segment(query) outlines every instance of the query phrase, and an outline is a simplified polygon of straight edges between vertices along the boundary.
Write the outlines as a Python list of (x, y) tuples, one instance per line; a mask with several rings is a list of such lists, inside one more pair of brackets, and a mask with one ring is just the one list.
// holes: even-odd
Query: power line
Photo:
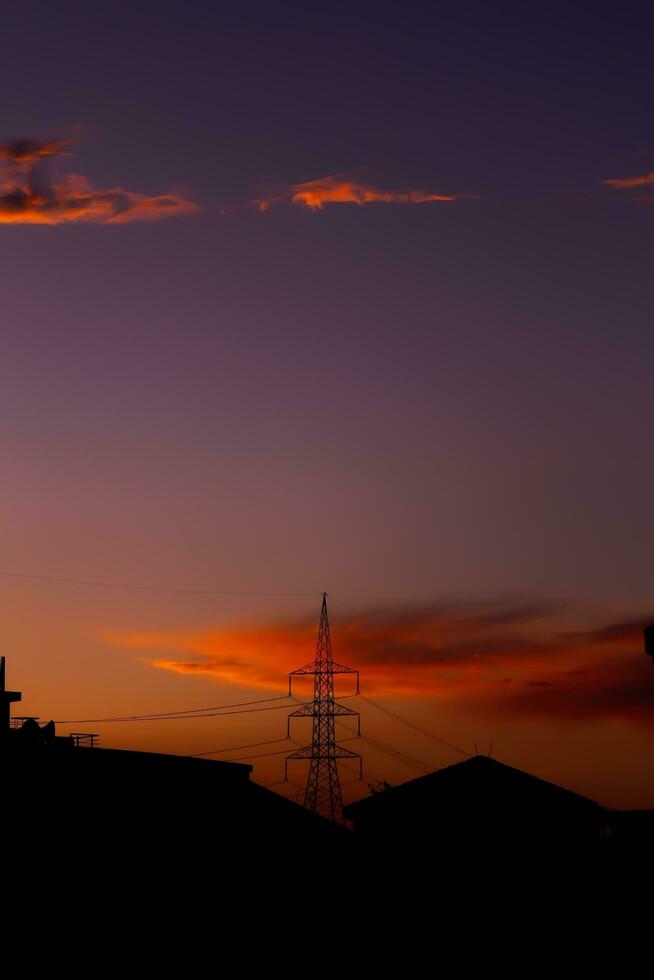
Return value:
[(62, 724), (85, 723), (102, 723), (116, 720), (129, 722), (134, 721), (177, 721), (200, 720), (206, 718), (210, 718), (269, 711), (273, 710), (288, 709), (289, 705), (285, 704), (283, 705), (277, 705), (261, 708), (242, 709), (216, 712), (212, 713), (195, 715), (176, 716), (170, 717), (166, 716), (144, 717), (139, 717), (124, 719), (85, 719), (74, 721), (60, 721), (55, 723)]
[(373, 739), (369, 736), (361, 736), (362, 740), (383, 752), (396, 757), (403, 761), (407, 761), (412, 767), (420, 770), (426, 774), (433, 771), (433, 766), (427, 764), (399, 750), (394, 749), (377, 740)]
[[(408, 760), (411, 765), (415, 768), (419, 768), (424, 772), (433, 772), (433, 767), (410, 755), (393, 748), (380, 741), (369, 736), (359, 735), (361, 739), (381, 751), (394, 756), (403, 760)], [(339, 723), (339, 727), (351, 732), (353, 730), (343, 723)]]
[(241, 761), (272, 756), (281, 755), (288, 753), (288, 747), (278, 751), (263, 753), (252, 755), (246, 755), (238, 757), (234, 759), (224, 760), (230, 762), (236, 762)]
[(242, 707), (257, 704), (280, 700), (287, 700), (289, 696), (288, 694), (281, 695), (268, 698), (254, 699), (244, 702), (240, 702), (227, 705), (210, 706), (202, 708), (179, 710), (173, 710), (150, 715), (145, 715), (139, 716), (144, 719), (149, 718), (156, 719), (187, 715), (196, 715), (201, 718), (204, 713), (218, 711), (222, 709)]
[[(267, 789), (284, 784), (288, 785), (292, 789), (296, 791), (296, 795), (302, 792), (302, 788), (296, 784), (287, 779), (276, 781), (275, 783), (265, 784), (256, 783), (257, 786)], [(292, 802), (293, 802), (292, 798), (283, 793), (278, 792), (278, 795)]]
[[(370, 767), (366, 758), (365, 763), (365, 771), (371, 776), (373, 780), (380, 783), (384, 780), (380, 777), (370, 770)], [(337, 721), (335, 725), (351, 734), (354, 734), (353, 730), (346, 725), (345, 723)], [(357, 770), (346, 762), (341, 760), (341, 765), (352, 772), (356, 772)], [(358, 781), (367, 782), (361, 775)]]
[[(238, 757), (234, 759), (224, 760), (230, 762), (235, 762), (279, 755), (288, 753), (288, 747), (278, 751), (264, 753), (260, 753), (253, 755), (246, 755)], [(343, 742), (355, 740), (361, 737), (356, 735), (350, 738), (341, 740)], [(295, 741), (292, 738), (291, 741)]]
[[(297, 740), (291, 737), (282, 737), (277, 739), (272, 739), (243, 745), (224, 748), (197, 753), (193, 753), (191, 757), (202, 757), (234, 751), (240, 751), (245, 749), (278, 743), (284, 741), (291, 741), (300, 744)], [(271, 755), (283, 754), (286, 749), (281, 752), (265, 753), (254, 756), (241, 757), (243, 758), (254, 758), (265, 757)], [(268, 788), (288, 782), (285, 778), (274, 783), (267, 784), (266, 788)], [(351, 738), (343, 739), (339, 741), (348, 741), (361, 737), (352, 732)], [(354, 772), (356, 771), (350, 766), (343, 762), (344, 767)], [(343, 725), (339, 725), (349, 732), (353, 731)], [(351, 782), (357, 782), (362, 780), (360, 778)], [(374, 777), (374, 773), (370, 775)]]
[[(349, 738), (339, 740), (339, 744), (359, 738), (363, 741), (382, 752), (408, 764), (424, 773), (429, 773), (433, 771), (433, 767), (409, 754), (393, 748), (380, 741), (369, 736), (361, 736), (353, 733)], [(284, 737), (242, 745), (212, 750), (199, 753), (194, 753), (192, 757), (202, 757), (247, 749), (289, 740), (298, 744), (297, 739)], [(289, 749), (283, 749), (272, 752), (260, 753), (252, 755), (238, 757), (227, 761), (237, 761), (268, 757), (285, 754)], [(338, 726), (351, 733), (352, 730), (342, 723), (337, 721)], [(253, 709), (257, 710), (274, 710), (272, 709)], [(278, 707), (288, 707), (286, 704)], [(234, 713), (250, 713), (246, 712), (232, 712)], [(354, 697), (354, 694), (347, 697)]]
[(181, 710), (162, 711), (150, 714), (137, 714), (129, 716), (116, 716), (101, 718), (65, 720), (56, 721), (55, 723), (62, 724), (113, 722), (144, 720), (173, 720), (176, 716), (193, 715), (203, 718), (205, 712), (215, 712), (224, 709), (235, 708), (281, 700), (287, 700), (289, 695), (285, 694), (268, 698), (254, 699), (244, 702), (239, 702), (231, 704)]
[[(141, 714), (129, 716), (116, 716), (101, 718), (93, 718), (65, 720), (55, 720), (55, 724), (125, 723), (135, 721), (161, 721), (194, 720), (205, 718), (219, 717), (225, 715), (252, 713), (256, 711), (262, 711), (286, 709), (292, 706), (288, 704), (275, 705), (265, 708), (254, 708), (250, 710), (246, 707), (242, 710), (225, 710), (244, 706), (255, 705), (272, 701), (282, 700), (286, 701), (290, 698), (293, 703), (302, 706), (311, 702), (303, 702), (293, 695), (284, 694), (270, 698), (260, 699), (226, 705), (195, 709), (189, 709), (177, 712), (161, 712), (153, 714)], [(353, 694), (343, 696), (342, 700), (360, 695)]]
[(365, 696), (361, 695), (362, 699), (380, 711), (394, 718), (413, 730), (462, 755), (469, 756), (470, 753), (459, 747), (435, 735), (430, 731), (419, 726), (396, 713)]
[(206, 751), (198, 753), (194, 753), (192, 757), (201, 757), (234, 751), (238, 751), (254, 747), (277, 743), (289, 740), (286, 736), (280, 738), (272, 739), (238, 746)]
[(46, 582), (53, 584), (61, 584), (119, 590), (174, 593), (196, 595), (248, 596), (271, 597), (314, 597), (323, 593), (315, 592), (226, 590), (208, 588), (195, 588), (124, 583), (109, 582), (101, 580), (79, 579), (5, 571), (0, 571), (0, 577)]
[[(345, 742), (356, 740), (360, 739), (362, 736), (356, 734), (348, 738), (339, 740), (339, 745)], [(289, 761), (304, 761), (302, 758), (298, 757), (298, 759), (294, 760), (292, 756), (289, 756)], [(257, 758), (254, 756), (249, 757), (241, 757), (244, 758)], [(288, 752), (288, 748), (281, 751)], [(281, 752), (279, 753), (269, 753), (272, 754), (282, 754)], [(237, 760), (228, 760), (231, 761), (239, 761)], [(293, 741), (297, 740), (291, 739)]]

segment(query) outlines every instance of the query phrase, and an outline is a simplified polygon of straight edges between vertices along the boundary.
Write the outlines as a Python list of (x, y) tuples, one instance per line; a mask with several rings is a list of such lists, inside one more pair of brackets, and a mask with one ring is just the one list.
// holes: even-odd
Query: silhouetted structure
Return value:
[(345, 815), (353, 820), (355, 832), (393, 843), (398, 841), (418, 847), (427, 855), (446, 857), (452, 847), (488, 851), (535, 853), (551, 849), (570, 849), (595, 844), (607, 831), (607, 812), (596, 802), (490, 758), (477, 755), (467, 760), (355, 802), (345, 807)]
[(654, 664), (654, 624), (645, 627), (644, 632), (644, 639), (645, 651), (648, 656), (652, 658), (653, 666)]
[(164, 754), (97, 748), (94, 735), (84, 733), (56, 736), (54, 721), (40, 726), (36, 717), (10, 718), (9, 706), (22, 695), (4, 690), (4, 661), (3, 657), (0, 694), (3, 721), (0, 737), (0, 790), (3, 795), (0, 828), (10, 833), (13, 840), (31, 846), (36, 842), (48, 842), (54, 848), (75, 842), (76, 854), (82, 841), (93, 848), (112, 846), (127, 856), (159, 848), (193, 854), (206, 849), (207, 839), (271, 844), (285, 834), (313, 839), (317, 835), (348, 834), (342, 828), (250, 780), (251, 765)]
[(361, 771), (361, 756), (336, 743), (335, 718), (339, 716), (359, 717), (359, 713), (335, 701), (334, 694), (334, 674), (357, 674), (357, 694), (359, 690), (359, 672), (353, 669), (334, 662), (332, 652), (327, 609), (326, 592), (323, 598), (315, 661), (291, 672), (289, 676), (289, 694), (292, 694), (292, 677), (314, 675), (314, 699), (290, 714), (288, 719), (313, 717), (312, 743), (288, 755), (287, 760), (309, 760), (310, 764), (306, 787), (304, 805), (308, 809), (336, 821), (342, 820), (342, 798), (337, 759), (355, 759), (359, 761)]
[(611, 823), (611, 843), (615, 850), (620, 853), (624, 851), (631, 853), (637, 853), (643, 856), (654, 853), (654, 809), (641, 809), (639, 810), (610, 811), (609, 815)]
[(0, 658), (0, 738), (6, 737), (10, 729), (10, 722), (11, 704), (21, 701), (23, 695), (19, 692), (7, 691), (5, 684), (5, 655)]

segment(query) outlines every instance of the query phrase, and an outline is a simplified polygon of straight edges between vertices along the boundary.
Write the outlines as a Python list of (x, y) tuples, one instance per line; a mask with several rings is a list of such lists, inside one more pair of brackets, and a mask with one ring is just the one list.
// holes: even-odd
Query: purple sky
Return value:
[[(74, 139), (54, 171), (83, 175), (92, 187), (152, 197), (171, 193), (200, 207), (196, 213), (134, 223), (0, 224), (2, 356), (0, 360), (1, 570), (77, 578), (243, 590), (331, 591), (343, 605), (450, 595), (470, 599), (521, 596), (591, 603), (613, 611), (650, 608), (654, 587), (654, 467), (652, 451), (652, 244), (654, 181), (630, 189), (602, 183), (654, 172), (650, 4), (546, 4), (342, 4), (329, 12), (297, 4), (121, 3), (108, 5), (26, 3), (3, 12), (0, 141)], [(66, 672), (84, 663), (66, 629), (97, 637), (109, 631), (202, 628), (227, 615), (276, 615), (275, 600), (213, 604), (91, 596), (7, 583), (6, 633), (26, 659), (22, 683), (46, 668), (42, 646), (53, 633)], [(423, 191), (462, 198), (450, 202), (328, 203), (318, 212), (291, 203), (292, 187), (336, 174), (387, 194)], [(286, 198), (264, 212), (242, 205), (278, 194)], [(101, 675), (99, 651), (89, 669), (94, 684)]]

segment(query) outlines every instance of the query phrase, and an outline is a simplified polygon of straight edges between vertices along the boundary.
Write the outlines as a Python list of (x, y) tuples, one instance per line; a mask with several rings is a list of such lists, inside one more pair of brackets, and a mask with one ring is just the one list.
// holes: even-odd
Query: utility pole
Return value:
[(291, 719), (312, 717), (313, 721), (312, 742), (289, 755), (286, 761), (286, 774), (290, 760), (308, 760), (310, 764), (307, 780), (304, 803), (305, 807), (337, 822), (342, 822), (342, 797), (337, 760), (348, 759), (359, 760), (360, 775), (362, 776), (362, 757), (337, 743), (335, 731), (336, 717), (348, 716), (357, 718), (357, 734), (360, 734), (360, 714), (334, 700), (334, 674), (357, 674), (356, 694), (359, 694), (359, 671), (333, 662), (327, 607), (327, 594), (323, 593), (323, 598), (315, 661), (293, 671), (289, 675), (289, 695), (292, 695), (292, 678), (299, 676), (314, 676), (314, 699), (289, 714), (288, 727), (289, 736)]

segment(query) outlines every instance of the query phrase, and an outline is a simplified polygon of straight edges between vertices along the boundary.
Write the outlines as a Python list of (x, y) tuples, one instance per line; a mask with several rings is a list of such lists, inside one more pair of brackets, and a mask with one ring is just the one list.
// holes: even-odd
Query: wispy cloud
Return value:
[[(642, 650), (643, 619), (620, 622), (606, 622), (589, 629), (570, 629), (578, 613), (549, 604), (468, 603), (459, 605), (398, 606), (358, 611), (332, 627), (335, 659), (361, 670), (365, 690), (443, 698), (489, 714), (553, 717), (584, 720), (609, 717), (654, 724), (654, 670)], [(312, 659), (317, 626), (306, 620), (238, 625), (199, 633), (155, 633), (112, 636), (111, 642), (138, 650), (151, 666), (187, 675), (205, 675), (222, 682), (285, 689), (287, 672)]]
[(67, 139), (58, 139), (49, 141), (39, 142), (27, 139), (19, 139), (0, 145), (0, 160), (8, 161), (17, 166), (29, 166), (44, 158), (60, 155), (65, 147), (69, 146), (74, 141)]
[(453, 202), (473, 195), (444, 194), (422, 189), (399, 190), (380, 187), (365, 183), (351, 175), (343, 173), (324, 177), (309, 182), (286, 185), (254, 199), (246, 205), (264, 213), (279, 204), (288, 203), (314, 211), (320, 211), (330, 204), (353, 204), (361, 206), (377, 203), (394, 204), (418, 204), (432, 202)]
[[(572, 669), (560, 664), (547, 681), (534, 682), (508, 687), (488, 705), (494, 713), (516, 717), (531, 717), (554, 718), (571, 722), (607, 719), (631, 722), (650, 726), (654, 724), (654, 671), (643, 654), (634, 647), (629, 649), (615, 650), (610, 656), (600, 656), (597, 651), (588, 650), (582, 653), (586, 666)], [(574, 652), (571, 651), (570, 662), (575, 661)]]
[(177, 192), (154, 196), (128, 191), (121, 188), (97, 189), (84, 177), (75, 173), (53, 174), (53, 166), (56, 159), (71, 155), (68, 149), (72, 144), (73, 140), (59, 139), (41, 142), (23, 139), (0, 144), (0, 224), (30, 224), (53, 225), (75, 222), (87, 222), (115, 224), (137, 221), (150, 221), (199, 211), (199, 207)]
[(623, 189), (628, 189), (654, 185), (654, 171), (642, 175), (626, 178), (619, 178), (607, 179), (602, 182), (606, 185), (614, 188)]

